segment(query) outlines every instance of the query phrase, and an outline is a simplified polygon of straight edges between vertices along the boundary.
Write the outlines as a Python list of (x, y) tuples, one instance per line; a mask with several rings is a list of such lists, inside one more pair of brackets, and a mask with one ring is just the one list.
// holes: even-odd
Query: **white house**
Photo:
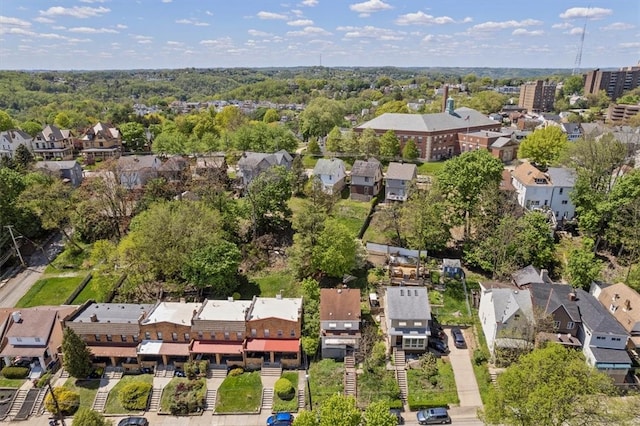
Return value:
[(575, 215), (575, 208), (569, 196), (575, 184), (575, 174), (574, 170), (566, 168), (549, 168), (546, 173), (539, 170), (529, 163), (521, 163), (512, 173), (512, 183), (516, 190), (518, 202), (521, 206), (529, 210), (542, 209), (549, 209), (554, 212), (556, 218), (572, 219)]
[(334, 193), (338, 193), (345, 187), (346, 173), (344, 163), (342, 160), (335, 158), (329, 159), (319, 159), (314, 168), (313, 173), (314, 176), (321, 181), (323, 191), (330, 194)]
[(417, 176), (417, 168), (415, 164), (390, 162), (389, 164), (387, 172), (385, 176), (385, 201), (400, 201), (404, 202), (408, 199), (410, 186)]
[(150, 180), (158, 177), (158, 169), (161, 165), (160, 159), (154, 155), (147, 155), (141, 156), (135, 155), (133, 156), (125, 156), (118, 158), (117, 165), (117, 173), (120, 184), (129, 189), (139, 188), (143, 186)]
[(0, 157), (4, 156), (7, 157), (12, 158), (15, 156), (15, 152), (19, 145), (25, 145), (31, 151), (31, 143), (32, 137), (23, 131), (18, 129), (14, 129), (0, 132)]
[(493, 356), (496, 347), (511, 348), (520, 348), (529, 346), (533, 337), (530, 332), (534, 323), (533, 306), (530, 291), (526, 289), (516, 289), (511, 287), (495, 288), (481, 283), (481, 295), (478, 313), (489, 350)]

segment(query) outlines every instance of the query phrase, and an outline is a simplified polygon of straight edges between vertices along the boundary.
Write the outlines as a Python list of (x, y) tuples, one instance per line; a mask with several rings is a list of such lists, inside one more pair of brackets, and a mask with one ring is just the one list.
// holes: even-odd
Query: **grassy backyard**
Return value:
[(434, 176), (438, 171), (442, 169), (445, 163), (443, 162), (424, 162), (426, 163), (419, 164), (417, 168), (417, 173), (420, 175), (425, 175)]
[(277, 393), (274, 393), (273, 408), (273, 412), (294, 412), (298, 410), (298, 401), (297, 396), (298, 382), (299, 376), (298, 372), (294, 371), (295, 372), (284, 372), (281, 377), (287, 379), (292, 383), (293, 387), (296, 391), (296, 395), (292, 399), (287, 401), (280, 398)]
[(4, 377), (0, 377), (0, 388), (18, 388), (27, 380), (25, 379), (8, 379)]
[(295, 278), (291, 272), (287, 270), (270, 271), (262, 271), (257, 275), (250, 277), (251, 280), (258, 284), (260, 291), (260, 296), (265, 297), (275, 297), (282, 290), (283, 297), (296, 297), (300, 296), (299, 286), (297, 286)]
[(348, 228), (351, 234), (355, 237), (357, 236), (365, 221), (370, 209), (371, 204), (366, 202), (355, 201), (347, 199), (342, 199), (334, 206), (333, 217), (339, 222)]
[(217, 394), (216, 409), (216, 413), (253, 413), (258, 411), (261, 405), (262, 393), (262, 385), (259, 372), (250, 372), (235, 376), (228, 375), (219, 388)]
[(118, 279), (116, 276), (94, 274), (91, 280), (72, 302), (72, 304), (81, 304), (91, 299), (97, 302), (104, 302), (109, 292), (114, 286)]
[(324, 359), (309, 366), (309, 386), (311, 390), (312, 398), (314, 406), (320, 406), (324, 400), (337, 393), (342, 394), (344, 389), (343, 386), (344, 365), (331, 359)]
[(91, 409), (97, 392), (100, 384), (100, 380), (98, 379), (85, 380), (70, 378), (64, 383), (63, 387), (67, 388), (79, 393), (80, 397), (80, 407)]
[(129, 411), (122, 406), (119, 396), (120, 390), (126, 385), (130, 383), (136, 383), (140, 382), (153, 384), (153, 375), (149, 374), (144, 374), (140, 375), (131, 375), (123, 376), (120, 380), (109, 393), (105, 408), (105, 414), (119, 414), (128, 413)]
[(402, 402), (400, 399), (400, 390), (393, 371), (386, 370), (384, 367), (378, 368), (373, 371), (366, 371), (358, 375), (357, 382), (358, 389), (357, 393), (358, 403), (359, 407), (366, 407), (372, 402), (383, 400), (388, 402), (391, 408), (402, 408)]
[(455, 325), (470, 324), (473, 322), (473, 318), (469, 316), (466, 303), (464, 289), (462, 283), (457, 281), (447, 281), (444, 293), (444, 307), (434, 307), (433, 311), (437, 316), (440, 323)]
[(45, 278), (37, 281), (23, 297), (17, 302), (16, 307), (23, 308), (46, 305), (62, 305), (67, 298), (80, 283), (85, 276), (70, 276), (68, 277), (57, 277)]
[(445, 363), (441, 360), (438, 360), (438, 368), (437, 383), (433, 384), (421, 369), (411, 369), (407, 371), (409, 392), (408, 401), (410, 408), (413, 410), (427, 407), (446, 406), (459, 403), (454, 376), (453, 369), (450, 363)]

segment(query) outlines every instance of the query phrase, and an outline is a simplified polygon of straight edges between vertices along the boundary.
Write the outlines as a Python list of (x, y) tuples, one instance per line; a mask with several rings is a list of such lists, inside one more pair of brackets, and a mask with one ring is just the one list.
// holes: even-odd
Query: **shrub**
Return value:
[(25, 367), (11, 366), (7, 366), (2, 369), (1, 373), (5, 378), (10, 379), (21, 379), (26, 378), (29, 372), (29, 368)]
[(229, 373), (230, 376), (239, 376), (243, 374), (244, 373), (244, 369), (239, 367), (237, 368), (232, 369)]
[(200, 411), (204, 409), (206, 393), (205, 380), (193, 380), (186, 382), (182, 382), (177, 385), (174, 391), (172, 399), (169, 408), (172, 414), (176, 415), (192, 413)]
[(54, 415), (60, 412), (65, 415), (71, 415), (79, 408), (80, 397), (79, 393), (67, 388), (61, 387), (57, 387), (52, 390), (55, 396), (58, 404), (55, 404), (51, 393), (48, 393), (45, 399), (45, 408)]
[(132, 382), (123, 386), (120, 390), (118, 397), (121, 404), (125, 409), (135, 411), (145, 410), (147, 405), (149, 394), (152, 388), (152, 384), (143, 382)]
[(183, 366), (186, 377), (190, 379), (195, 379), (198, 373), (197, 363), (193, 362), (186, 362)]
[(35, 386), (38, 388), (43, 388), (47, 383), (50, 378), (51, 378), (52, 374), (50, 371), (43, 375), (37, 380), (37, 384)]
[(425, 375), (429, 378), (437, 377), (438, 371), (438, 367), (437, 358), (432, 353), (428, 352), (420, 357), (420, 366)]
[(488, 358), (486, 353), (483, 350), (479, 349), (475, 349), (473, 355), (473, 360), (476, 366), (477, 365), (481, 365), (486, 362), (487, 362)]
[(279, 378), (275, 384), (274, 389), (279, 398), (283, 400), (288, 401), (294, 398), (296, 392), (292, 384), (288, 379), (284, 378)]
[(72, 426), (111, 426), (112, 424), (109, 420), (105, 419), (103, 415), (97, 412), (91, 410), (87, 408), (81, 408), (76, 414), (73, 419)]

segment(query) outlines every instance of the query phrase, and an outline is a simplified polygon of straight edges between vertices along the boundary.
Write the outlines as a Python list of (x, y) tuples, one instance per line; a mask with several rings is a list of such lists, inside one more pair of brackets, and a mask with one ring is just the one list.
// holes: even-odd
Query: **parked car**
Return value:
[(417, 412), (417, 420), (420, 425), (437, 424), (451, 424), (451, 418), (449, 417), (447, 409), (443, 407), (424, 409)]
[(267, 422), (267, 426), (291, 426), (294, 420), (294, 416), (287, 412), (280, 412), (275, 414), (268, 417)]
[(445, 334), (445, 339), (441, 340), (438, 338), (431, 337), (428, 341), (428, 347), (436, 350), (436, 351), (447, 354), (450, 351), (446, 342), (446, 336)]
[(454, 345), (458, 348), (465, 348), (466, 344), (463, 333), (462, 332), (459, 328), (455, 327), (451, 331), (454, 342)]
[(121, 420), (118, 424), (118, 426), (148, 426), (149, 424), (148, 420), (146, 418), (138, 416), (132, 416)]
[(391, 410), (390, 408), (390, 413), (396, 417), (398, 426), (399, 425), (403, 425), (404, 423), (404, 419), (401, 414), (401, 410), (400, 409), (392, 408)]

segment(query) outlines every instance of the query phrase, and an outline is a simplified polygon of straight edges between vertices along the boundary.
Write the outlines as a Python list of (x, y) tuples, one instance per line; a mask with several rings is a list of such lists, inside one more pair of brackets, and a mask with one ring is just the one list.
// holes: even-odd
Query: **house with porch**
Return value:
[(411, 184), (417, 178), (417, 168), (415, 164), (390, 162), (385, 177), (385, 202), (396, 201), (405, 202), (408, 198)]
[(628, 348), (634, 356), (640, 358), (640, 295), (637, 291), (623, 283), (611, 284), (610, 285), (599, 282), (594, 282), (591, 286), (590, 293), (599, 300), (602, 305), (609, 310), (613, 316), (618, 322), (629, 334)]
[(54, 125), (47, 125), (32, 141), (32, 149), (35, 156), (39, 157), (43, 160), (73, 160), (73, 136), (70, 130), (66, 129), (61, 129)]
[(356, 160), (353, 165), (351, 170), (350, 197), (352, 200), (365, 201), (369, 201), (373, 198), (378, 195), (382, 187), (383, 172), (381, 163), (376, 158), (371, 158), (366, 161), (362, 160)]
[(194, 340), (190, 348), (191, 358), (201, 360), (207, 360), (212, 364), (229, 366), (238, 365), (245, 366), (244, 346), (247, 333), (245, 318), (252, 305), (254, 300), (235, 300), (231, 297), (226, 300), (205, 300), (200, 309), (193, 318), (192, 328)]
[(122, 149), (122, 138), (119, 130), (113, 126), (109, 124), (98, 122), (95, 126), (88, 128), (78, 140), (81, 145), (81, 155), (90, 161), (98, 159), (103, 160), (110, 158), (116, 158), (120, 156)]
[(0, 157), (5, 157), (14, 158), (16, 149), (21, 145), (23, 145), (31, 151), (31, 142), (33, 138), (25, 132), (19, 129), (13, 129), (1, 132), (0, 133)]
[(11, 365), (12, 361), (19, 359), (30, 361), (30, 378), (38, 378), (48, 367), (52, 362), (57, 360), (60, 356), (63, 332), (61, 319), (75, 308), (71, 307), (42, 306), (33, 308), (28, 308), (11, 311), (6, 321), (5, 331), (0, 350), (0, 355), (6, 365)]
[(516, 190), (518, 204), (524, 208), (529, 210), (548, 209), (553, 212), (557, 219), (572, 219), (575, 215), (575, 207), (570, 198), (570, 194), (574, 187), (576, 176), (574, 169), (555, 167), (548, 168), (546, 172), (540, 171), (530, 163), (525, 162), (517, 166), (512, 173), (512, 182)]
[(273, 166), (282, 166), (287, 169), (291, 169), (293, 159), (289, 153), (284, 150), (280, 150), (280, 151), (273, 153), (244, 152), (237, 164), (238, 170), (238, 176), (241, 177), (243, 185), (247, 187), (253, 179), (260, 174)]
[(267, 363), (273, 364), (277, 363), (284, 367), (298, 367), (301, 362), (301, 351), (300, 346), (302, 315), (302, 298), (284, 298), (278, 295), (276, 298), (254, 297), (252, 304), (246, 315), (247, 339), (245, 349), (246, 367), (251, 368), (258, 368)]
[(150, 180), (158, 177), (158, 169), (162, 163), (156, 155), (135, 155), (131, 156), (123, 156), (117, 159), (116, 174), (118, 180), (121, 185), (128, 189), (136, 189), (142, 187)]
[(202, 306), (202, 303), (164, 302), (155, 303), (147, 316), (140, 322), (140, 331), (141, 341), (137, 347), (137, 354), (139, 362), (145, 367), (155, 367), (159, 364), (166, 366), (172, 364), (176, 368), (181, 368), (184, 363), (189, 360), (192, 337), (192, 321)]
[(384, 301), (386, 328), (389, 350), (400, 349), (406, 352), (421, 353), (426, 352), (432, 319), (427, 290), (425, 287), (385, 287)]
[(313, 176), (321, 182), (323, 192), (330, 194), (335, 194), (340, 193), (345, 186), (346, 182), (346, 172), (344, 162), (340, 159), (334, 158), (328, 159), (320, 158), (317, 162), (313, 170)]
[(70, 161), (40, 161), (35, 164), (35, 168), (52, 177), (63, 180), (63, 182), (70, 183), (73, 187), (77, 187), (83, 182), (83, 173), (82, 168), (78, 162), (74, 160)]
[(361, 334), (360, 330), (361, 312), (360, 300), (361, 296), (359, 289), (341, 288), (322, 288), (320, 292), (320, 322), (321, 354), (323, 358), (342, 359), (359, 348)]
[(113, 366), (122, 366), (125, 371), (138, 370), (137, 347), (141, 340), (140, 333), (140, 325), (155, 305), (149, 304), (105, 303), (96, 303), (90, 300), (80, 306), (63, 319), (64, 326), (73, 330), (79, 337), (83, 339), (92, 353), (94, 363)]

